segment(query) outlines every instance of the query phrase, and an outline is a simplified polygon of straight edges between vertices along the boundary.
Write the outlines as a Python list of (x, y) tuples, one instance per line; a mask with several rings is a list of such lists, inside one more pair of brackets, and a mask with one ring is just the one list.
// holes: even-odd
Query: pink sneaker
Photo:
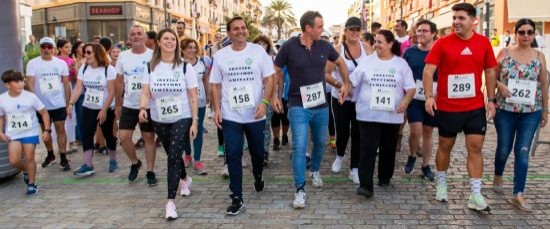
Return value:
[(165, 218), (168, 220), (175, 220), (178, 216), (177, 217), (176, 207), (174, 203), (175, 202), (169, 201), (166, 205), (166, 213)]
[(192, 162), (192, 158), (191, 155), (185, 155), (184, 160), (184, 164), (186, 168), (190, 166)]
[(194, 164), (194, 168), (195, 174), (200, 175), (207, 175), (207, 173), (202, 162), (198, 161), (195, 161)]
[(181, 196), (189, 196), (191, 192), (190, 189), (192, 182), (192, 178), (189, 176), (187, 176), (186, 179), (180, 179), (180, 192)]

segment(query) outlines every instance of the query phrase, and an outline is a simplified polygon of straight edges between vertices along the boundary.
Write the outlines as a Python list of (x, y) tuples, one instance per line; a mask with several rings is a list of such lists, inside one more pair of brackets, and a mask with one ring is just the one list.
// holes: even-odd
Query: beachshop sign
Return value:
[(101, 15), (123, 15), (123, 7), (120, 5), (116, 6), (90, 6), (89, 11), (90, 9), (90, 15), (96, 16)]

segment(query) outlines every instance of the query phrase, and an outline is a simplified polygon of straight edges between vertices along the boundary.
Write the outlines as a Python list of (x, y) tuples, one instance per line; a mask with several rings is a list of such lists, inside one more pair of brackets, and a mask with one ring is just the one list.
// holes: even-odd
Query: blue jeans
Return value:
[(505, 168), (506, 162), (513, 146), (515, 159), (514, 164), (514, 186), (513, 193), (514, 195), (520, 192), (524, 192), (528, 167), (529, 154), (532, 141), (535, 133), (540, 124), (542, 112), (538, 111), (530, 113), (521, 113), (511, 112), (498, 109), (494, 118), (494, 122), (497, 133), (497, 143), (495, 159), (495, 175), (502, 176)]
[[(196, 137), (193, 141), (193, 157), (194, 161), (200, 161), (201, 157), (203, 141), (204, 125), (204, 119), (206, 111), (206, 107), (200, 107), (202, 108), (198, 108), (198, 117), (199, 119), (197, 125), (197, 133)], [(186, 146), (184, 149), (185, 155), (191, 155), (191, 146), (189, 143), (190, 140), (188, 138)]]
[(292, 164), (295, 186), (298, 189), (302, 189), (305, 185), (306, 161), (306, 152), (308, 147), (309, 135), (309, 131), (311, 128), (313, 147), (311, 155), (311, 165), (310, 169), (312, 172), (319, 171), (321, 162), (325, 151), (325, 142), (327, 138), (328, 118), (328, 107), (317, 109), (306, 109), (302, 107), (291, 107), (288, 112), (288, 116), (292, 135)]
[(255, 178), (262, 175), (263, 171), (264, 151), (264, 137), (263, 133), (265, 125), (265, 120), (263, 120), (251, 123), (239, 123), (227, 120), (222, 120), (222, 129), (224, 137), (226, 157), (226, 162), (228, 167), (230, 183), (229, 187), (232, 193), (231, 198), (239, 197), (242, 198), (242, 181), (243, 171), (242, 167), (243, 145), (243, 137), (245, 134), (247, 140), (252, 163), (252, 172)]

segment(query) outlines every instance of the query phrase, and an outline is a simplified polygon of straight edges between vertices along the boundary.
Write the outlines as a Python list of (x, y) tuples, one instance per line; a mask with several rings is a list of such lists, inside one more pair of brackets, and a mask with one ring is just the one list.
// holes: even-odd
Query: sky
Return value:
[[(352, 4), (355, 0), (285, 0), (292, 5), (294, 14), (299, 24), (299, 20), (303, 13), (309, 10), (319, 11), (323, 17), (325, 30), (328, 30), (331, 25), (340, 24), (344, 24), (347, 19), (347, 10)], [(271, 0), (260, 0), (262, 6), (267, 7), (271, 2)]]

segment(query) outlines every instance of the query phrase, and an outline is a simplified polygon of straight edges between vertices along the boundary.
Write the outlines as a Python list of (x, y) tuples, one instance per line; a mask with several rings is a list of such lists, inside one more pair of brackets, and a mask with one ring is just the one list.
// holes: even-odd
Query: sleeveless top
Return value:
[[(348, 69), (349, 75), (349, 76), (352, 74), (356, 67), (351, 59), (347, 59), (346, 55), (345, 54), (345, 49), (343, 43), (341, 46), (340, 55), (342, 56), (345, 63)], [(362, 44), (360, 44), (360, 51), (361, 55), (357, 58), (355, 60), (357, 64), (360, 64), (363, 59), (367, 57), (367, 54)], [(339, 82), (342, 83), (342, 78), (339, 71), (337, 66), (332, 73), (332, 77)], [(355, 101), (359, 91), (357, 87), (353, 91), (351, 99), (350, 97), (346, 98), (346, 101)], [(335, 87), (332, 87), (332, 91), (331, 93), (332, 97), (338, 99), (338, 97), (339, 89)], [(349, 55), (351, 56), (351, 52)]]
[(501, 93), (497, 92), (496, 96), (498, 108), (504, 110), (511, 112), (524, 113), (528, 113), (542, 110), (542, 94), (541, 85), (538, 81), (542, 65), (539, 58), (541, 52), (537, 52), (537, 57), (529, 62), (528, 64), (522, 64), (512, 58), (507, 49), (505, 49), (506, 55), (500, 62), (500, 82), (507, 86), (510, 79), (518, 79), (538, 82), (537, 83), (537, 88), (535, 94), (535, 105), (529, 105), (506, 102), (506, 98)]

